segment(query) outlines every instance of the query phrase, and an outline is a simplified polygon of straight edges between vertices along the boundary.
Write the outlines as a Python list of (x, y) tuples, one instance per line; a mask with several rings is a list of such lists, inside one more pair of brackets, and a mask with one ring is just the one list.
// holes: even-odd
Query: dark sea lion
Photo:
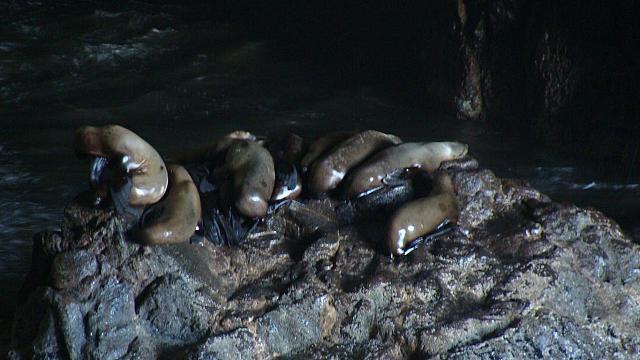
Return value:
[(164, 198), (145, 213), (142, 218), (141, 229), (137, 232), (136, 236), (143, 244), (152, 245), (186, 242), (194, 233), (201, 216), (201, 206), (198, 191), (188, 172), (182, 166), (172, 164), (168, 166), (169, 182), (169, 188)]
[(402, 141), (396, 136), (372, 130), (368, 130), (355, 134), (334, 147), (329, 154), (315, 161), (312, 166), (309, 175), (309, 185), (311, 192), (318, 194), (323, 193), (335, 189), (342, 180), (348, 171), (359, 164), (372, 154), (387, 147), (400, 143)]
[(385, 177), (398, 169), (417, 168), (431, 174), (437, 169), (443, 161), (458, 159), (464, 157), (468, 151), (468, 145), (457, 142), (429, 142), (427, 143), (404, 143), (384, 149), (353, 170), (346, 180), (345, 196), (350, 198), (383, 185)]
[(268, 208), (268, 203), (273, 192), (275, 177), (274, 163), (269, 151), (259, 144), (255, 142), (243, 140), (235, 140), (229, 147), (226, 154), (224, 166), (222, 170), (231, 176), (233, 188), (233, 195), (235, 198), (235, 205), (238, 211), (245, 216), (253, 218), (265, 216)]
[(374, 188), (342, 202), (336, 207), (337, 219), (342, 224), (349, 224), (363, 220), (370, 220), (375, 218), (386, 217), (400, 206), (417, 197), (421, 197), (428, 196), (431, 192), (433, 186), (431, 176), (428, 174), (415, 168), (409, 168), (405, 169), (400, 169), (389, 174), (384, 180), (384, 185)]
[(181, 164), (189, 164), (198, 163), (210, 160), (224, 153), (233, 142), (235, 140), (245, 140), (254, 141), (257, 139), (255, 135), (247, 131), (238, 130), (227, 134), (221, 138), (203, 145), (196, 148), (179, 152), (169, 157), (169, 161)]
[(237, 245), (243, 242), (251, 232), (257, 225), (259, 221), (247, 218), (240, 214), (232, 207), (223, 212), (217, 208), (211, 208), (207, 209), (203, 209), (202, 228), (196, 233), (202, 235), (204, 239), (216, 245), (225, 245), (230, 246)]
[[(189, 239), (193, 243), (199, 243), (207, 240), (215, 245), (236, 245), (242, 242), (256, 225), (256, 221), (252, 219), (248, 219), (243, 216), (234, 208), (228, 204), (224, 203), (223, 188), (228, 179), (219, 176), (214, 169), (210, 165), (203, 163), (198, 164), (191, 164), (185, 166), (198, 190), (200, 201), (202, 215), (196, 233)], [(228, 188), (226, 192), (231, 192)]]
[(317, 138), (310, 144), (306, 154), (304, 156), (301, 161), (301, 166), (304, 173), (308, 172), (309, 168), (313, 162), (337, 145), (350, 137), (354, 134), (352, 131), (342, 131), (340, 132), (333, 132), (321, 137)]
[[(113, 188), (115, 186), (122, 187), (126, 181), (130, 191), (123, 195), (131, 206), (140, 207), (158, 202), (163, 196), (167, 188), (167, 171), (163, 159), (153, 147), (135, 133), (119, 125), (106, 125), (101, 127), (85, 126), (80, 128), (76, 131), (73, 145), (76, 153), (81, 156), (89, 155), (95, 157), (91, 173), (91, 184), (103, 197), (107, 185)], [(113, 172), (108, 176), (104, 175), (107, 168)]]
[(275, 167), (275, 184), (271, 200), (273, 202), (296, 199), (302, 193), (302, 183), (300, 174), (296, 165), (298, 162), (302, 153), (303, 139), (297, 135), (291, 133), (282, 139), (271, 143), (268, 148), (273, 158)]
[(388, 227), (386, 242), (389, 251), (394, 255), (406, 255), (416, 247), (410, 246), (419, 238), (436, 230), (444, 223), (449, 222), (453, 223), (457, 222), (459, 214), (456, 197), (451, 179), (449, 175), (445, 173), (438, 173), (433, 182), (433, 188), (432, 192), (429, 196), (417, 199), (407, 203), (396, 210), (391, 217)]

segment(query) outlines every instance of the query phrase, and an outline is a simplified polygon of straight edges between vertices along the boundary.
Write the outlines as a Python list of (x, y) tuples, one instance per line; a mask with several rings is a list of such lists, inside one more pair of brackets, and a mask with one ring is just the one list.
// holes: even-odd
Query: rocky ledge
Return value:
[(242, 359), (273, 358), (425, 358), (628, 358), (640, 352), (640, 249), (617, 225), (598, 211), (555, 203), (522, 181), (499, 179), (490, 170), (451, 171), (461, 211), (457, 229), (419, 248), (406, 257), (392, 259), (379, 244), (384, 234), (383, 219), (370, 218), (354, 226), (337, 226), (333, 200), (294, 202), (281, 207), (250, 233), (248, 240), (238, 247), (219, 247), (207, 243), (146, 247), (127, 240), (122, 221), (109, 210), (99, 210), (83, 204), (82, 197), (67, 206), (62, 231), (42, 233), (35, 237), (32, 269), (22, 289), (22, 300), (13, 327), (11, 358), (131, 359), (135, 358)]

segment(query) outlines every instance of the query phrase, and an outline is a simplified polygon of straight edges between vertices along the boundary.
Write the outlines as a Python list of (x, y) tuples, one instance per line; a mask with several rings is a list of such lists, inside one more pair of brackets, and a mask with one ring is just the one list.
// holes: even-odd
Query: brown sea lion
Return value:
[(312, 166), (309, 175), (309, 185), (311, 192), (318, 194), (327, 192), (336, 188), (348, 171), (363, 161), (369, 156), (377, 151), (402, 142), (399, 138), (393, 135), (387, 134), (372, 130), (368, 130), (355, 134), (334, 147), (328, 155), (315, 161)]
[(445, 173), (438, 173), (433, 182), (433, 188), (432, 192), (429, 196), (417, 199), (407, 203), (395, 211), (391, 217), (388, 227), (386, 242), (389, 251), (394, 255), (405, 255), (415, 248), (410, 246), (415, 240), (436, 230), (439, 226), (447, 221), (454, 223), (458, 221), (459, 212), (453, 184), (449, 175)]
[(304, 156), (301, 161), (301, 166), (304, 173), (308, 172), (309, 168), (314, 161), (326, 153), (331, 149), (337, 145), (350, 137), (354, 134), (352, 131), (342, 131), (340, 132), (333, 132), (321, 137), (317, 138), (310, 144), (306, 154)]
[(271, 155), (267, 149), (255, 142), (243, 140), (235, 140), (227, 151), (223, 171), (227, 173), (232, 177), (235, 200), (235, 205), (239, 212), (244, 215), (251, 218), (262, 217), (266, 215), (269, 200), (273, 192), (275, 177), (274, 163)]
[(235, 139), (255, 141), (257, 136), (247, 131), (238, 130), (227, 134), (221, 138), (193, 149), (179, 152), (169, 157), (169, 161), (181, 164), (190, 164), (202, 162), (215, 158), (218, 154), (222, 154), (232, 144)]
[(468, 145), (457, 142), (430, 142), (426, 143), (405, 143), (390, 147), (383, 150), (373, 156), (364, 163), (353, 170), (346, 180), (345, 196), (349, 198), (356, 196), (374, 188), (379, 187), (383, 185), (383, 180), (390, 174), (398, 169), (413, 168), (418, 168), (431, 174), (437, 169), (443, 161), (457, 159), (461, 158), (467, 154), (468, 150)]
[(142, 218), (142, 229), (137, 233), (137, 237), (143, 244), (152, 245), (186, 242), (194, 233), (201, 216), (201, 206), (198, 191), (189, 174), (182, 166), (172, 164), (168, 166), (169, 180), (169, 188), (164, 198), (150, 209)]
[[(163, 159), (153, 147), (135, 133), (119, 125), (106, 125), (101, 127), (85, 126), (78, 129), (75, 134), (74, 143), (74, 151), (79, 155), (89, 155), (97, 158), (94, 162), (91, 179), (92, 185), (101, 195), (105, 197), (105, 184), (116, 185), (124, 178), (130, 179), (130, 192), (126, 194), (129, 205), (138, 207), (156, 203), (162, 198), (167, 188), (167, 171)], [(106, 162), (113, 172), (108, 180), (102, 172), (107, 167)]]

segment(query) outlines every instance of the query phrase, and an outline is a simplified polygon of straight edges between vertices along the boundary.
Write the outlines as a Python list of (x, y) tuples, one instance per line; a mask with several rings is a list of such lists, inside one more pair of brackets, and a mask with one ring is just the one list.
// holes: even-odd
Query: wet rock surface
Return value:
[(236, 247), (214, 246), (208, 243), (145, 247), (127, 239), (122, 221), (107, 209), (94, 209), (77, 200), (66, 207), (62, 234), (39, 234), (36, 243), (32, 269), (22, 289), (23, 299), (14, 319), (11, 358), (97, 358), (104, 359), (157, 358), (211, 359), (306, 358), (456, 358), (629, 358), (640, 351), (640, 250), (615, 223), (597, 211), (556, 203), (521, 181), (499, 179), (489, 170), (451, 170), (461, 212), (457, 230), (420, 247), (406, 257), (392, 259), (383, 249), (384, 219), (338, 226), (335, 209), (339, 203), (333, 200), (294, 202), (281, 207), (248, 235), (248, 240)]

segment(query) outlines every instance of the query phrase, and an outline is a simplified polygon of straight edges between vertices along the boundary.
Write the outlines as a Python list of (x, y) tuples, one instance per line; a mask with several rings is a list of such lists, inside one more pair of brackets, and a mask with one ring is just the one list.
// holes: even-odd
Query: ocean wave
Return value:
[(640, 183), (626, 181), (618, 179), (604, 180), (593, 180), (602, 177), (596, 175), (587, 169), (581, 169), (571, 166), (555, 166), (547, 167), (540, 166), (528, 169), (522, 168), (515, 170), (515, 176), (528, 178), (533, 185), (547, 191), (550, 189), (557, 191), (564, 189), (578, 191), (634, 191), (640, 189)]
[(599, 182), (594, 181), (587, 183), (567, 183), (568, 186), (573, 189), (584, 190), (613, 190), (617, 191), (630, 190), (634, 190), (640, 188), (640, 184), (634, 183), (615, 183)]
[(18, 44), (13, 42), (2, 41), (1, 43), (0, 41), (0, 51), (5, 52), (11, 52), (17, 49), (18, 48)]

